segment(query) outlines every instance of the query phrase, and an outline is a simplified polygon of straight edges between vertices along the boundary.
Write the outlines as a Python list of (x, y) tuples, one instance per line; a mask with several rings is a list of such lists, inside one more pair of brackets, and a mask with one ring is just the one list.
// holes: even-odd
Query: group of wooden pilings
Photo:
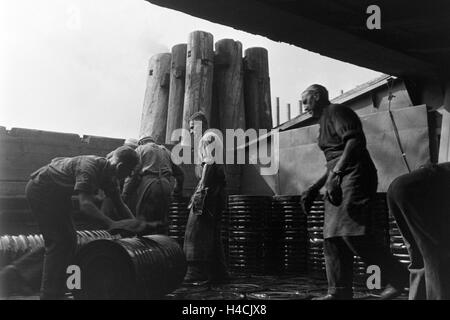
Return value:
[(174, 46), (170, 53), (162, 53), (152, 56), (149, 62), (148, 75), (139, 137), (152, 136), (156, 142), (170, 144), (178, 143), (178, 139), (172, 140), (172, 134), (175, 129), (183, 128), (188, 129), (188, 118), (197, 111), (203, 111), (207, 118), (211, 127), (218, 128), (223, 132), (227, 129), (272, 129), (272, 123), (268, 53), (265, 48), (256, 47), (246, 49), (243, 56), (241, 42), (230, 39), (223, 39), (214, 44), (213, 35), (202, 31), (190, 32), (187, 44), (179, 44)]

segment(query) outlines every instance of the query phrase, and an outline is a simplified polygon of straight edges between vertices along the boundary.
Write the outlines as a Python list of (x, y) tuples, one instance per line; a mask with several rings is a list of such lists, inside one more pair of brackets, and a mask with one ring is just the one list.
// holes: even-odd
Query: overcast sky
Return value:
[(244, 48), (259, 46), (268, 48), (269, 56), (272, 100), (279, 96), (282, 104), (282, 122), (287, 118), (285, 105), (289, 102), (295, 105), (293, 116), (298, 114), (297, 102), (301, 91), (311, 83), (321, 83), (329, 89), (331, 97), (378, 76), (380, 73), (338, 61), (283, 43), (278, 43), (265, 38), (206, 21), (175, 11), (159, 7), (142, 0), (0, 0), (0, 126), (28, 128), (123, 138), (137, 137), (145, 89), (148, 59), (155, 54), (169, 51), (173, 45), (187, 41), (189, 32), (196, 30), (209, 31), (216, 41), (226, 37), (241, 41)]

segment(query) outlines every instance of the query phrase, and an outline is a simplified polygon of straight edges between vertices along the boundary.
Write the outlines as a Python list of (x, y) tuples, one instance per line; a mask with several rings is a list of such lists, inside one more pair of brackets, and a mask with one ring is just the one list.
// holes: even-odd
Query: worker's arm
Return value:
[(316, 199), (318, 195), (320, 190), (325, 184), (327, 180), (328, 175), (328, 171), (326, 171), (316, 182), (305, 191), (302, 193), (301, 198), (301, 202), (304, 212), (307, 213), (309, 212), (314, 200)]
[(119, 183), (117, 180), (113, 179), (111, 181), (103, 186), (105, 195), (109, 198), (110, 198), (113, 204), (116, 209), (119, 216), (123, 219), (134, 219), (134, 217), (131, 211), (128, 207), (124, 202), (121, 196), (120, 192)]
[(349, 163), (355, 159), (359, 158), (362, 148), (364, 145), (363, 141), (360, 141), (363, 139), (356, 137), (354, 137), (347, 140), (345, 146), (343, 153), (333, 169), (334, 172), (344, 172), (347, 168)]
[(318, 191), (324, 186), (328, 176), (328, 171), (327, 171), (309, 188), (312, 188), (317, 191)]
[(92, 194), (85, 192), (80, 192), (78, 194), (80, 210), (93, 220), (97, 221), (101, 224), (103, 228), (108, 229), (112, 226), (113, 220), (108, 217), (102, 213), (100, 209), (99, 210), (95, 204), (95, 198)]

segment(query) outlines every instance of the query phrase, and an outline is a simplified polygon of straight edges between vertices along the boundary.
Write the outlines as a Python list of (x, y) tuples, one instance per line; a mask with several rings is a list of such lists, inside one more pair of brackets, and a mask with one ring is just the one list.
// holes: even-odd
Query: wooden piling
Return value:
[(212, 97), (214, 49), (213, 48), (213, 36), (209, 33), (201, 31), (193, 31), (189, 36), (187, 47), (186, 77), (183, 113), (183, 128), (189, 129), (189, 117), (194, 113), (198, 111), (203, 111), (208, 121), (211, 121), (211, 105)]
[(246, 115), (246, 128), (265, 129), (272, 129), (272, 113), (271, 108), (270, 85), (268, 58), (268, 51), (264, 48), (255, 47), (245, 50), (244, 65), (244, 91)]
[(172, 140), (171, 137), (173, 131), (180, 128), (183, 128), (183, 110), (185, 90), (186, 66), (187, 44), (179, 44), (172, 47), (172, 55), (170, 71), (170, 89), (168, 103), (167, 125), (165, 142), (168, 144), (175, 144), (179, 142), (178, 140)]
[(291, 105), (289, 102), (287, 105), (287, 115), (288, 121), (291, 120)]
[(215, 103), (213, 107), (213, 114), (217, 114), (219, 118), (218, 121), (219, 128), (225, 134), (225, 129), (245, 129), (244, 89), (243, 84), (244, 79), (243, 74), (242, 43), (229, 39), (224, 39), (216, 42), (215, 47), (214, 84)]
[(141, 124), (139, 136), (140, 138), (150, 136), (158, 143), (164, 143), (165, 141), (167, 117), (167, 113), (169, 93), (169, 78), (171, 58), (171, 53), (162, 53), (152, 56), (149, 62), (147, 83), (141, 120)]

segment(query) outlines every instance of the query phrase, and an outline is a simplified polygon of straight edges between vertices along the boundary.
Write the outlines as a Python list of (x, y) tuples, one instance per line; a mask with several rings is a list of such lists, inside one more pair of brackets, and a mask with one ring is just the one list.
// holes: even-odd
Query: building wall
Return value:
[[(257, 165), (248, 165), (244, 167), (241, 184), (241, 194), (300, 194), (320, 177), (325, 171), (325, 160), (323, 154), (317, 145), (318, 125), (317, 125), (280, 132), (280, 162), (278, 174), (268, 176), (261, 176)], [(362, 116), (361, 119), (367, 140), (367, 146), (378, 171), (378, 192), (386, 192), (389, 185), (396, 177), (407, 172), (395, 136), (388, 112), (384, 111)], [(428, 137), (427, 110), (425, 105), (392, 110), (398, 128), (401, 141), (411, 168), (416, 169), (430, 160)]]

